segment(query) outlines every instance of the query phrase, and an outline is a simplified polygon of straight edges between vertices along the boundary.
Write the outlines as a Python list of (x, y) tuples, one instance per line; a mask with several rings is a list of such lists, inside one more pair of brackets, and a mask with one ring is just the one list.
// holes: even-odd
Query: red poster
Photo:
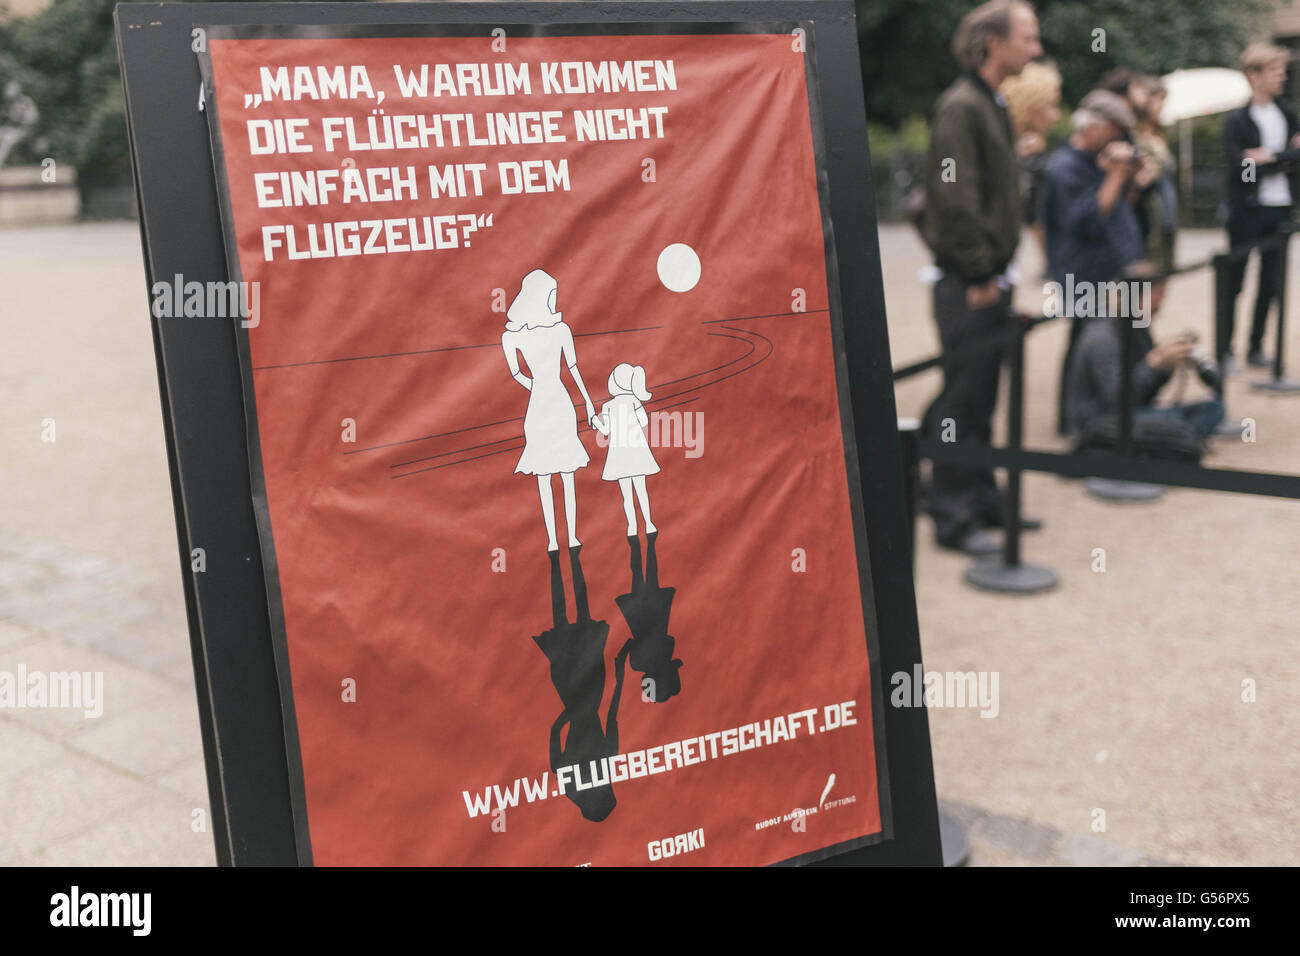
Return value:
[(875, 642), (829, 220), (819, 183), (820, 119), (809, 30), (796, 25), (624, 26), (209, 30), (205, 78), (232, 278), (246, 284), (240, 333), (254, 474), (289, 735), (300, 753), (300, 854), (318, 864), (752, 865), (807, 860), (888, 837)]

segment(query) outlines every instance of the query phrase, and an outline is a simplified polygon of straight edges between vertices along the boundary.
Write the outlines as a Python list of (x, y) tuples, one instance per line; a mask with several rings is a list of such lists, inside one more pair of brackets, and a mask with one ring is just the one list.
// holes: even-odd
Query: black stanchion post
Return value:
[[(1228, 337), (1229, 316), (1233, 306), (1228, 300), (1228, 285), (1227, 272), (1230, 261), (1229, 255), (1221, 254), (1213, 257), (1212, 262), (1214, 273), (1214, 337), (1214, 351), (1216, 362), (1222, 367), (1230, 345)], [(1227, 376), (1221, 376), (1218, 390), (1219, 398), (1223, 397), (1223, 379)]]
[(1284, 373), (1284, 351), (1286, 320), (1286, 298), (1289, 244), (1292, 231), (1291, 224), (1286, 224), (1280, 239), (1280, 262), (1278, 271), (1276, 336), (1275, 353), (1272, 378), (1252, 383), (1253, 389), (1280, 392), (1291, 392), (1300, 391), (1300, 382), (1286, 380)]
[[(1021, 469), (1008, 468), (1004, 516), (1004, 547), (1002, 555), (978, 559), (965, 571), (965, 578), (969, 583), (982, 589), (1006, 593), (1033, 593), (1047, 590), (1058, 584), (1059, 576), (1049, 567), (1022, 563), (1020, 559), (1021, 517), (1020, 513)], [(1025, 324), (1021, 316), (1013, 312), (1009, 316), (1006, 355), (1010, 371), (1008, 417), (1008, 450), (1021, 451), (1023, 438), (1024, 363)]]
[[(1228, 285), (1228, 271), (1232, 258), (1227, 254), (1220, 254), (1213, 257), (1211, 261), (1214, 271), (1214, 356), (1220, 370), (1215, 391), (1220, 400), (1226, 403), (1225, 388), (1227, 373), (1225, 359), (1231, 344), (1229, 338), (1235, 304), (1230, 297)], [(1216, 427), (1214, 435), (1239, 435), (1238, 428), (1232, 424), (1232, 415), (1225, 414), (1224, 420)]]
[(1283, 234), (1280, 251), (1280, 263), (1276, 295), (1277, 304), (1276, 341), (1273, 375), (1275, 381), (1284, 378), (1284, 360), (1286, 313), (1287, 275), (1290, 234), (1289, 230)]
[[(1132, 458), (1135, 399), (1133, 378), (1137, 357), (1136, 329), (1131, 315), (1110, 319), (1120, 323), (1121, 347), (1121, 371), (1118, 418), (1117, 454)], [(1085, 489), (1093, 496), (1109, 500), (1148, 500), (1159, 497), (1164, 493), (1159, 485), (1094, 477), (1085, 481)], [(1148, 283), (1133, 281), (1136, 290), (1129, 298), (1130, 303), (1142, 301), (1134, 297), (1140, 295), (1151, 296)]]
[(1133, 449), (1133, 417), (1134, 403), (1133, 380), (1134, 366), (1136, 359), (1136, 335), (1133, 323), (1130, 318), (1125, 317), (1121, 324), (1122, 345), (1121, 350), (1121, 383), (1119, 400), (1118, 441), (1117, 451), (1120, 455), (1131, 456)]
[[(1013, 312), (1009, 336), (1010, 383), (1008, 405), (1008, 447), (1018, 450), (1022, 447), (1023, 437), (1024, 345), (1025, 334), (1024, 325)], [(1008, 468), (1003, 518), (1004, 538), (1003, 562), (1006, 567), (1020, 566), (1021, 506), (1021, 470)]]

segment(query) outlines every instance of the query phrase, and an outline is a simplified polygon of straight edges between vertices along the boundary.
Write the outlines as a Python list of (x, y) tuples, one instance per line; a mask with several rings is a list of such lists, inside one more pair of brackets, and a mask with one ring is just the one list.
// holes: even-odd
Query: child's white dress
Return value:
[(601, 416), (609, 428), (607, 455), (602, 476), (604, 480), (615, 481), (626, 478), (656, 474), (661, 470), (650, 449), (645, 432), (638, 418), (638, 412), (642, 412), (643, 406), (632, 394), (622, 394), (613, 397), (602, 406)]

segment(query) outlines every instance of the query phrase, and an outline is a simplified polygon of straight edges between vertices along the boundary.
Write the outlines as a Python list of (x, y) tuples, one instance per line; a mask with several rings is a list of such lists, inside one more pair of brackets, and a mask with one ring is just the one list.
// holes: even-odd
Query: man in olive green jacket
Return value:
[[(1014, 133), (998, 86), (1042, 53), (1035, 13), (1023, 0), (991, 0), (967, 14), (957, 29), (952, 48), (964, 72), (938, 100), (932, 127), (922, 231), (942, 275), (934, 287), (934, 308), (943, 354), (944, 388), (924, 416), (924, 433), (950, 441), (989, 444), (1001, 363), (1000, 343), (1006, 332), (1012, 292), (1005, 272), (1013, 259), (1020, 233), (1019, 169)], [(998, 538), (987, 529), (1001, 524), (1001, 503), (992, 469), (935, 464), (927, 500), (939, 545), (972, 553), (989, 553), (999, 548)]]

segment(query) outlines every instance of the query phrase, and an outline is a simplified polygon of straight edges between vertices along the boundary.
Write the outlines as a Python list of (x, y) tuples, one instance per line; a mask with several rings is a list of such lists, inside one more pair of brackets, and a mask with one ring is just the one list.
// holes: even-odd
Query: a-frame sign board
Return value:
[(853, 5), (847, 1), (118, 5), (116, 21), (218, 857), (222, 864), (939, 864), (940, 850), (926, 711), (890, 703), (891, 675), (914, 673), (920, 653)]

